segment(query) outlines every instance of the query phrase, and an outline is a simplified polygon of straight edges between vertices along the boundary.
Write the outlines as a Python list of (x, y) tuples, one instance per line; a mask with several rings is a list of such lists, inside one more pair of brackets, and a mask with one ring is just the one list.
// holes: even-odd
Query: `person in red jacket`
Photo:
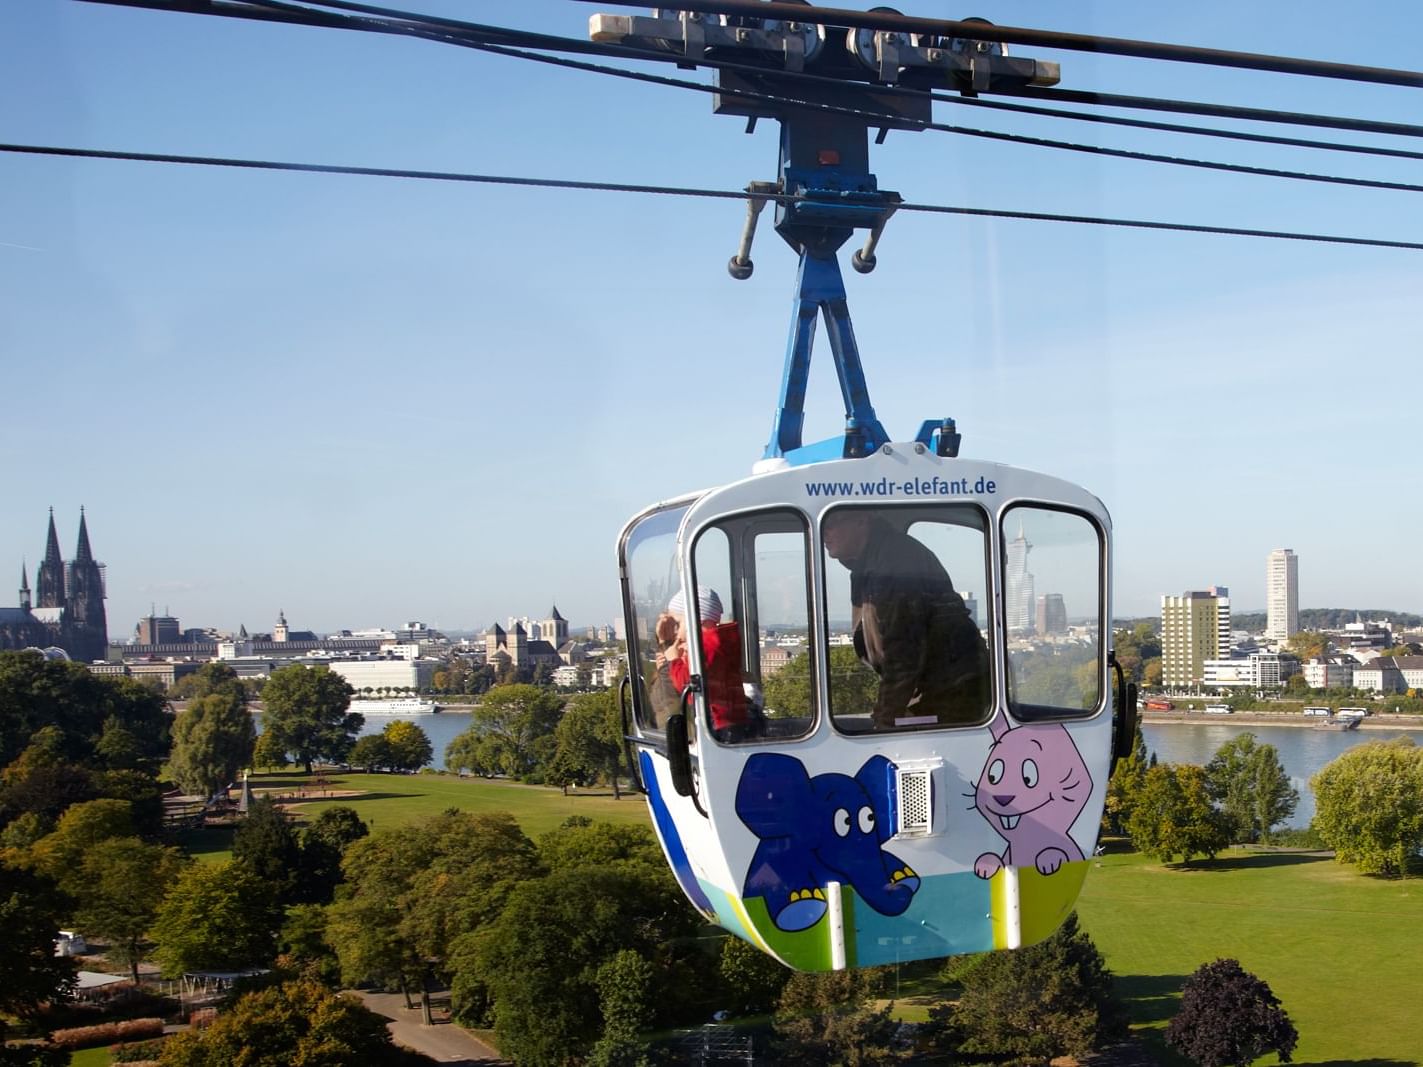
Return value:
[[(711, 713), (713, 733), (722, 742), (744, 741), (755, 733), (755, 722), (745, 690), (740, 662), (740, 639), (738, 623), (734, 620), (722, 623), (722, 602), (713, 589), (700, 589), (697, 595), (703, 680), (707, 704)], [(666, 661), (669, 680), (680, 693), (690, 679), (690, 666), (687, 654), (688, 621), (686, 599), (680, 590), (671, 600), (663, 619), (671, 618), (677, 621), (676, 639), (658, 658)], [(662, 631), (663, 623), (659, 619), (658, 630)]]

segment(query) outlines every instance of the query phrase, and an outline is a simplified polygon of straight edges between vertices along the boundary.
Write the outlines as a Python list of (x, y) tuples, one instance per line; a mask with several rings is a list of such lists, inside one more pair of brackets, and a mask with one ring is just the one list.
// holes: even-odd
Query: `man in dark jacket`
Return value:
[(822, 528), (825, 552), (849, 569), (854, 645), (859, 657), (877, 672), (880, 682), (871, 717), (880, 729), (942, 723), (980, 722), (987, 718), (989, 699), (989, 657), (983, 638), (942, 564), (929, 548), (872, 512), (861, 509), (841, 509), (828, 514)]

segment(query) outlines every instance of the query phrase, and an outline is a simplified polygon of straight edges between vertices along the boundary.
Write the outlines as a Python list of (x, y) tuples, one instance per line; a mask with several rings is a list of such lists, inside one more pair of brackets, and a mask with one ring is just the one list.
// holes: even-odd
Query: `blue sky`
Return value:
[[(742, 477), (764, 448), (778, 387), (796, 262), (764, 226), (750, 282), (727, 277), (745, 209), (729, 202), (1, 155), (0, 207), (1, 578), (42, 554), (46, 509), (53, 504), (67, 555), (85, 504), (96, 553), (109, 564), (110, 633), (123, 636), (152, 602), (192, 625), (267, 628), (282, 608), (293, 625), (321, 630), (422, 620), (455, 629), (557, 606), (578, 626), (617, 614), (613, 540), (624, 519), (652, 501)], [(1300, 555), (1301, 605), (1423, 609), (1423, 580), (1414, 561), (1421, 502), (1414, 467), (1423, 253), (903, 213), (889, 224), (876, 273), (846, 282), (873, 397), (891, 437), (907, 438), (925, 417), (956, 416), (969, 454), (1065, 476), (1098, 494), (1115, 517), (1118, 615), (1156, 613), (1161, 594), (1225, 583), (1242, 610), (1263, 606), (1266, 553), (1290, 546)], [(706, 95), (532, 65), (434, 43), (49, 0), (0, 4), (0, 140), (17, 143), (725, 188), (775, 176), (775, 127), (713, 116)], [(871, 155), (881, 185), (920, 202), (1422, 240), (1417, 195), (1201, 171), (928, 133), (894, 134)], [(1356, 33), (1328, 30), (1338, 5), (1281, 1), (1176, 5), (982, 3), (971, 10), (907, 9), (1018, 25), (1423, 70), (1423, 12), (1400, 2), (1351, 7)], [(1423, 91), (1022, 48), (1014, 53), (1059, 60), (1067, 87), (1415, 122)], [(938, 104), (938, 121), (1201, 158), (1419, 183), (1419, 164), (994, 114)], [(581, 38), (595, 6), (564, 1), (428, 3), (420, 9)], [(809, 395), (807, 440), (836, 431), (841, 407), (822, 346)], [(1399, 145), (1359, 133), (1287, 131), (1324, 140)]]

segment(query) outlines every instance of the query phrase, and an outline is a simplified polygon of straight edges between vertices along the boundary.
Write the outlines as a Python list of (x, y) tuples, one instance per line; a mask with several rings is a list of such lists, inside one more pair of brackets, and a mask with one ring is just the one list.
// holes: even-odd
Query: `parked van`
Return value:
[(1361, 719), (1365, 717), (1369, 714), (1368, 709), (1361, 707), (1341, 707), (1336, 714), (1340, 718), (1354, 718)]
[(1312, 706), (1307, 706), (1302, 709), (1304, 715), (1311, 716), (1330, 716), (1332, 713), (1330, 707)]
[(1207, 704), (1203, 709), (1205, 713), (1216, 714), (1231, 714), (1232, 710), (1228, 705), (1220, 704)]

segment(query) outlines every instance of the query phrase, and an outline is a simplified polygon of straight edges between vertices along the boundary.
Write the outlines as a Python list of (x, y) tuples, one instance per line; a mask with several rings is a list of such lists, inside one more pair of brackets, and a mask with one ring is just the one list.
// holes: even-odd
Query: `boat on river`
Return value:
[(432, 701), (416, 698), (398, 698), (394, 699), (361, 699), (352, 701), (348, 710), (365, 714), (430, 714), (439, 712), (442, 707)]
[(1362, 719), (1355, 717), (1344, 717), (1330, 716), (1315, 723), (1314, 729), (1344, 731), (1357, 729)]

